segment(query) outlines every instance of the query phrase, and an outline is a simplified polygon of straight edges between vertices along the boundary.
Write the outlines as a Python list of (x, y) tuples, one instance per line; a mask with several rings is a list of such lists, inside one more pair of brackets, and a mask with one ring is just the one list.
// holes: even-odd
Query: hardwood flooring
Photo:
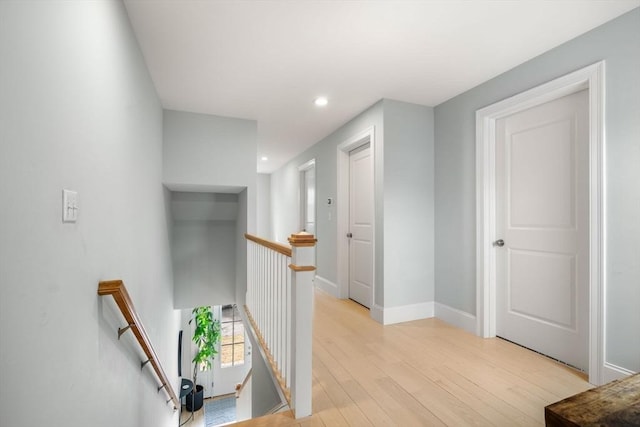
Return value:
[[(313, 427), (370, 426), (544, 426), (544, 406), (591, 388), (583, 374), (538, 354), (501, 339), (483, 339), (451, 326), (435, 318), (384, 326), (372, 320), (367, 309), (349, 300), (338, 300), (320, 291), (315, 292), (313, 347), (313, 416), (295, 421), (289, 411), (233, 424), (237, 426), (290, 426)], [(194, 422), (190, 427), (202, 427)]]

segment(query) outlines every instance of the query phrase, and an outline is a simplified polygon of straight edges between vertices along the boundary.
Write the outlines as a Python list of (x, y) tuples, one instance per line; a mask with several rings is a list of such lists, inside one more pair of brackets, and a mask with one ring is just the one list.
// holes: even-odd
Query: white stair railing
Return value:
[(311, 415), (311, 385), (312, 381), (311, 362), (313, 295), (313, 280), (315, 276), (315, 236), (305, 233), (291, 234), (289, 239), (290, 247), (247, 234), (247, 290), (245, 310), (284, 394), (297, 419)]

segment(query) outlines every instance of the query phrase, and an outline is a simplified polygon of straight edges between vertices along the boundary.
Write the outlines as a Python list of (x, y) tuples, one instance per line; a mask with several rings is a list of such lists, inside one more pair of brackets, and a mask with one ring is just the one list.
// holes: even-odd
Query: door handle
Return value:
[(352, 233), (350, 232), (346, 234), (347, 238), (352, 238)]
[(493, 242), (493, 246), (496, 247), (503, 247), (505, 242), (501, 239), (500, 239)]

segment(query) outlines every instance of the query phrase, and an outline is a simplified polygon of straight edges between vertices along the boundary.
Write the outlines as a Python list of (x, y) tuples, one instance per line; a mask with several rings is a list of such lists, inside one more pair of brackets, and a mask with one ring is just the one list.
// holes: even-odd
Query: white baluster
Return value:
[(287, 256), (262, 244), (248, 240), (247, 255), (247, 289), (246, 302), (258, 333), (262, 336), (264, 345), (291, 395), (291, 402), (296, 418), (311, 415), (311, 357), (313, 290), (315, 251), (315, 237), (304, 233), (291, 236), (292, 256)]

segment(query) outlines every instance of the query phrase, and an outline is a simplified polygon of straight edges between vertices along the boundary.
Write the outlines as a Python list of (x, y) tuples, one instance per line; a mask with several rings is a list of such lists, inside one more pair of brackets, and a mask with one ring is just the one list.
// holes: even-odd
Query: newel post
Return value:
[(288, 240), (292, 248), (291, 263), (289, 267), (292, 271), (291, 291), (293, 307), (292, 326), (292, 355), (293, 367), (292, 371), (291, 392), (292, 405), (294, 410), (295, 418), (310, 416), (312, 412), (312, 331), (313, 307), (313, 283), (315, 275), (315, 247), (316, 241), (315, 236), (304, 232), (292, 234)]

